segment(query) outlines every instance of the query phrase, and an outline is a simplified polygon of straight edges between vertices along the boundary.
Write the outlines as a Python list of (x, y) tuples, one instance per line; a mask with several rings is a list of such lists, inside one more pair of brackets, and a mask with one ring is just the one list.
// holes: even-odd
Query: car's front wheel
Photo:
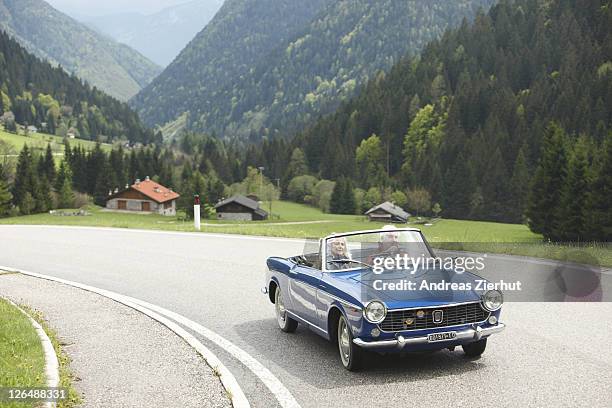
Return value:
[(463, 345), (462, 347), (464, 352), (467, 357), (478, 357), (482, 355), (486, 348), (487, 343), (487, 339), (485, 338), (478, 341)]
[(275, 312), (277, 321), (279, 326), (282, 331), (290, 333), (295, 332), (298, 326), (298, 322), (290, 317), (287, 313), (283, 299), (280, 287), (277, 287), (275, 291)]
[(345, 368), (350, 371), (355, 371), (359, 369), (361, 365), (362, 356), (363, 350), (353, 343), (353, 336), (351, 331), (344, 316), (340, 315), (338, 323), (337, 339), (341, 362)]

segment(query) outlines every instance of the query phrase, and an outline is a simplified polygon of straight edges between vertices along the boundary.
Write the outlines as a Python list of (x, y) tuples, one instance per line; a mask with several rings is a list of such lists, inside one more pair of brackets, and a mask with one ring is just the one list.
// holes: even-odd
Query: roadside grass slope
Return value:
[[(25, 315), (12, 305), (0, 298), (0, 387), (44, 387), (46, 383), (44, 372), (45, 359), (41, 342), (35, 330)], [(2, 407), (11, 408), (24, 406), (23, 404), (3, 402)]]

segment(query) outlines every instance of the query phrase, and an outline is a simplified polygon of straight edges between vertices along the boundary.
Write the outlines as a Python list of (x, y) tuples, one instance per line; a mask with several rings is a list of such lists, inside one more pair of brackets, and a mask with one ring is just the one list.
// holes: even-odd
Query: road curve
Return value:
[[(341, 368), (334, 346), (302, 327), (292, 336), (277, 330), (270, 302), (260, 294), (266, 257), (272, 255), (286, 256), (302, 252), (303, 242), (296, 240), (224, 235), (175, 233), (113, 229), (20, 226), (0, 226), (0, 264), (82, 283), (136, 298), (178, 313), (223, 336), (248, 353), (280, 379), (302, 407), (348, 407), (375, 404), (379, 406), (438, 404), (445, 406), (495, 405), (500, 406), (578, 406), (601, 407), (612, 406), (612, 396), (607, 390), (612, 380), (612, 356), (608, 352), (612, 303), (553, 303), (515, 302), (506, 304), (501, 315), (508, 328), (491, 340), (485, 354), (478, 360), (466, 360), (460, 351), (397, 357), (369, 356), (365, 371), (350, 373)], [(200, 336), (200, 340), (214, 351), (235, 376), (254, 407), (278, 406), (278, 401), (253, 373), (221, 348)], [(518, 258), (508, 273), (522, 269)]]

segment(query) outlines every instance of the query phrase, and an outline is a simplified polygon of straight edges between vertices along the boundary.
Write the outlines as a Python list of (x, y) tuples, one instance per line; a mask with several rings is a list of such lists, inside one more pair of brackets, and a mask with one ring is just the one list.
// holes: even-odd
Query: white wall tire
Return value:
[(350, 371), (357, 371), (361, 366), (362, 355), (363, 351), (357, 346), (353, 342), (354, 337), (353, 336), (350, 328), (344, 316), (340, 315), (337, 328), (337, 340), (340, 357), (341, 362), (344, 368)]
[(276, 287), (275, 294), (275, 309), (276, 319), (280, 329), (284, 332), (291, 333), (296, 331), (298, 325), (298, 322), (290, 317), (287, 312), (284, 302), (280, 287)]

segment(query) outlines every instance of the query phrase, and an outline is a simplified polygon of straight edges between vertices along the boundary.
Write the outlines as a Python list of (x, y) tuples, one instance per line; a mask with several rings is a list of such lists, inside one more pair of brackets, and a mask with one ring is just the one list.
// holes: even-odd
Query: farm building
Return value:
[(388, 201), (371, 208), (367, 211), (365, 213), (368, 217), (370, 221), (382, 221), (387, 222), (406, 223), (411, 215), (400, 207)]
[(172, 216), (176, 215), (176, 200), (181, 196), (170, 189), (163, 186), (151, 180), (147, 177), (144, 181), (137, 180), (133, 185), (127, 187), (122, 191), (111, 192), (106, 203), (106, 208), (112, 210), (119, 210), (152, 213), (157, 213), (163, 215)]
[(217, 218), (221, 220), (232, 220), (249, 221), (264, 220), (268, 218), (268, 213), (259, 207), (259, 203), (256, 201), (241, 195), (237, 195), (221, 201), (215, 205), (215, 207), (217, 214)]

